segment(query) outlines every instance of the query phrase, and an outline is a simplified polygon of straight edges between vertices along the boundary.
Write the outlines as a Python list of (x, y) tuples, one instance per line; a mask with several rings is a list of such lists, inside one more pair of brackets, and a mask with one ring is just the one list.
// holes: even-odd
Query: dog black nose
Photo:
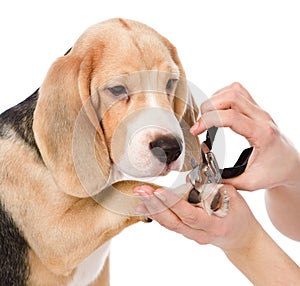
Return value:
[(182, 151), (182, 143), (181, 139), (171, 135), (165, 135), (159, 137), (155, 140), (151, 142), (150, 141), (149, 147), (152, 153), (160, 162), (168, 164), (178, 159)]

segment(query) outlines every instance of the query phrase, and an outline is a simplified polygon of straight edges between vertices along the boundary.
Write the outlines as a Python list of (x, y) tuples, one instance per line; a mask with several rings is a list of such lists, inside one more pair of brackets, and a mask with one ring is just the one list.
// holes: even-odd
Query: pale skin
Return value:
[[(264, 230), (255, 218), (245, 201), (236, 189), (252, 191), (260, 189), (266, 189), (266, 206), (273, 224), (284, 234), (292, 239), (300, 241), (300, 178), (299, 174), (300, 162), (299, 153), (280, 131), (268, 113), (261, 109), (242, 85), (235, 83), (220, 90), (201, 105), (201, 117), (191, 129), (192, 134), (197, 135), (203, 132), (211, 126), (228, 127), (237, 133), (245, 137), (254, 149), (245, 172), (237, 178), (224, 180), (221, 192), (225, 190), (230, 198), (230, 206), (228, 215), (223, 218), (207, 214), (200, 208), (191, 205), (170, 191), (163, 189), (154, 189), (148, 186), (141, 186), (134, 189), (135, 193), (141, 198), (142, 202), (137, 211), (157, 221), (163, 226), (201, 244), (212, 244), (222, 249), (232, 263), (255, 285), (300, 285), (300, 270), (296, 263), (288, 257)], [(289, 162), (286, 166), (283, 162)]]

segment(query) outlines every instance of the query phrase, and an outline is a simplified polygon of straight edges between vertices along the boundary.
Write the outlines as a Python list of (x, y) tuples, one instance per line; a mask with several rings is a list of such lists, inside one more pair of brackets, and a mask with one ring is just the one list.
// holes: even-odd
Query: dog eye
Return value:
[(176, 86), (177, 80), (178, 79), (169, 79), (166, 86), (166, 91), (169, 95), (170, 94), (174, 93), (174, 90)]
[(121, 85), (117, 85), (119, 86), (115, 86), (107, 89), (115, 96), (118, 97), (124, 96), (127, 96), (128, 93), (126, 88), (123, 86)]

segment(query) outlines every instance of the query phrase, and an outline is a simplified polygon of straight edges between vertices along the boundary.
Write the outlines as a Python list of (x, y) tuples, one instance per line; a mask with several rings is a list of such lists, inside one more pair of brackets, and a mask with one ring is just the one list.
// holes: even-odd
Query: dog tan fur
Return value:
[[(33, 118), (33, 130), (38, 152), (19, 138), (13, 130), (7, 130), (10, 136), (0, 137), (0, 178), (1, 182), (0, 189), (1, 201), (21, 232), (29, 246), (28, 261), (30, 272), (28, 285), (67, 285), (72, 282), (79, 264), (101, 246), (129, 225), (145, 219), (141, 217), (121, 214), (111, 211), (98, 204), (92, 197), (109, 186), (113, 161), (121, 156), (124, 150), (122, 145), (112, 155), (114, 131), (124, 119), (129, 117), (135, 112), (147, 108), (147, 95), (144, 91), (134, 95), (136, 100), (122, 101), (112, 104), (107, 94), (107, 83), (111, 83), (116, 77), (147, 71), (156, 71), (167, 75), (160, 80), (167, 85), (169, 74), (185, 79), (185, 74), (175, 48), (169, 41), (147, 26), (133, 21), (114, 18), (91, 27), (81, 36), (67, 55), (56, 60), (50, 69), (39, 91), (39, 95)], [(174, 97), (151, 93), (158, 107), (174, 114), (181, 125), (185, 142), (185, 159), (182, 170), (188, 169), (190, 157), (198, 158), (199, 142), (189, 134), (189, 128), (197, 118), (197, 109), (184, 81), (180, 81), (174, 90)], [(136, 181), (121, 181), (112, 185), (121, 192), (130, 194), (135, 186), (141, 184)], [(92, 285), (109, 285), (108, 257), (102, 272)], [(92, 149), (96, 159), (93, 164), (84, 159), (92, 141)], [(74, 138), (75, 128), (80, 131), (80, 136), (84, 140), (74, 147)], [(77, 174), (82, 170), (88, 170), (89, 177), (82, 178)], [(100, 98), (92, 99), (91, 95), (98, 94), (101, 86)], [(101, 125), (99, 119), (99, 112), (106, 110), (101, 117)], [(132, 84), (140, 84), (137, 79)]]

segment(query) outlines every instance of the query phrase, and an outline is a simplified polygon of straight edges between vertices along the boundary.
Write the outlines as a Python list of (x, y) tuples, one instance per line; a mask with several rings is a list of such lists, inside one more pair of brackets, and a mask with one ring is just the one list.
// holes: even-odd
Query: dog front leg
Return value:
[[(106, 208), (105, 202), (103, 206), (100, 201), (92, 198), (78, 199), (73, 199), (72, 203), (64, 208), (55, 217), (55, 221), (49, 222), (40, 222), (48, 225), (45, 231), (35, 236), (31, 236), (33, 240), (31, 244), (36, 254), (42, 262), (49, 270), (57, 275), (69, 275), (77, 266), (81, 262), (93, 252), (102, 245), (120, 232), (126, 227), (132, 224), (146, 219), (142, 217), (134, 215), (134, 209), (139, 200), (133, 199), (125, 202), (126, 206), (122, 209), (131, 209), (131, 213), (124, 213), (122, 210), (119, 214), (117, 209), (113, 210)], [(136, 186), (140, 185), (140, 182), (129, 181), (114, 184), (114, 189), (123, 194), (128, 196)], [(111, 198), (108, 191), (105, 192), (105, 201), (116, 198), (113, 192)], [(119, 206), (122, 206), (122, 202), (118, 202)], [(130, 207), (128, 203), (132, 203)]]

